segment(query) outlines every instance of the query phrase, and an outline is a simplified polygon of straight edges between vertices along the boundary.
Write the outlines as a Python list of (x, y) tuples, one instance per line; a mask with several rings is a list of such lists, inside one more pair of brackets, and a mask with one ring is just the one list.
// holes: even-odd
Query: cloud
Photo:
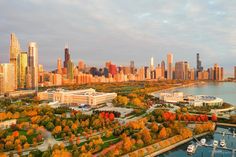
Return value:
[(236, 2), (219, 0), (215, 1), (209, 0), (197, 0), (189, 1), (181, 0), (177, 1), (159, 0), (140, 1), (134, 0), (85, 0), (25, 0), (19, 1), (15, 0), (9, 1), (0, 0), (0, 42), (0, 61), (8, 61), (9, 41), (9, 36), (11, 32), (15, 32), (19, 39), (23, 50), (27, 50), (27, 43), (30, 41), (36, 41), (39, 46), (39, 57), (40, 63), (44, 64), (48, 69), (52, 69), (56, 67), (56, 61), (57, 57), (63, 58), (63, 50), (65, 43), (69, 43), (73, 59), (76, 63), (80, 58), (91, 65), (103, 65), (106, 60), (111, 60), (118, 64), (129, 64), (129, 60), (135, 60), (137, 65), (143, 65), (149, 62), (149, 57), (154, 56), (159, 61), (166, 58), (166, 52), (173, 51), (175, 60), (189, 59), (193, 67), (195, 64), (195, 53), (198, 52), (204, 57), (203, 60), (204, 65), (210, 66), (215, 62), (228, 67), (236, 63), (232, 56), (235, 56), (235, 38), (236, 14), (234, 10), (236, 9)]

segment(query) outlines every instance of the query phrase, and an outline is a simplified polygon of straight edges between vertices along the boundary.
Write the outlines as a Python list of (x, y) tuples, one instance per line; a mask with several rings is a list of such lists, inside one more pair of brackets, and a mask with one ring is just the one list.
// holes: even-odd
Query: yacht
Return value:
[(206, 139), (204, 138), (200, 140), (201, 145), (205, 145), (206, 143)]
[(220, 142), (220, 146), (222, 147), (226, 147), (226, 143), (224, 139), (223, 138)]
[(187, 153), (192, 154), (194, 153), (196, 149), (195, 145), (192, 144), (188, 146), (187, 149)]
[(218, 141), (216, 140), (213, 141), (213, 146), (216, 147), (218, 146)]

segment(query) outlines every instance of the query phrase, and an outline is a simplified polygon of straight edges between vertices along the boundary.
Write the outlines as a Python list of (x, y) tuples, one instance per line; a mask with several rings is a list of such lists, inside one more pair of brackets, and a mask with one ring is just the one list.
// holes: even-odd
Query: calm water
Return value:
[[(196, 141), (193, 140), (183, 145), (182, 145), (171, 151), (169, 151), (157, 157), (211, 157), (212, 151), (213, 148), (207, 147), (198, 146), (196, 153), (192, 155), (188, 155), (186, 152), (187, 147), (191, 144), (195, 144), (196, 146)], [(226, 146), (229, 148), (233, 148), (236, 149), (236, 137), (234, 137), (231, 135), (225, 135)], [(214, 157), (232, 157), (232, 152), (227, 150), (223, 150), (218, 148), (219, 149), (216, 149)], [(209, 145), (212, 144), (214, 139), (220, 141), (218, 140), (222, 139), (222, 134), (216, 133), (212, 136), (211, 134), (201, 138), (206, 138), (207, 142), (205, 142)], [(224, 131), (227, 133), (232, 133), (233, 129), (235, 129), (236, 131), (236, 128), (231, 128), (229, 129), (225, 127), (217, 127), (216, 130), (217, 131), (221, 132)]]
[(236, 83), (232, 82), (224, 82), (220, 83), (210, 83), (200, 84), (198, 85), (181, 88), (176, 89), (179, 91), (181, 91), (187, 94), (200, 95), (210, 95), (218, 97), (224, 99), (224, 101), (229, 103), (233, 105), (236, 105)]

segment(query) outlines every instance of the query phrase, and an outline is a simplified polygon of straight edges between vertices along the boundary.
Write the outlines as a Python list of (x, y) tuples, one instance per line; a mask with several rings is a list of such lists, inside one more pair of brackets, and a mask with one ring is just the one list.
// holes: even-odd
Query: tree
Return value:
[(110, 121), (113, 121), (115, 117), (113, 113), (110, 113), (109, 116)]
[(164, 126), (159, 133), (159, 138), (161, 139), (166, 138), (167, 134), (166, 129)]
[(54, 127), (54, 124), (52, 122), (48, 122), (46, 126), (47, 130), (52, 131)]
[(217, 120), (217, 115), (216, 114), (212, 114), (211, 120), (214, 122), (218, 121)]
[(24, 149), (28, 149), (30, 146), (27, 142), (24, 144)]
[(130, 151), (132, 147), (132, 143), (130, 137), (125, 137), (123, 143), (123, 149), (127, 152), (129, 152)]
[(158, 130), (158, 124), (154, 122), (151, 124), (151, 129), (153, 132), (157, 132)]
[(145, 130), (144, 128), (141, 132), (142, 138), (145, 144), (150, 144), (152, 140), (151, 134), (150, 134), (149, 130), (145, 128)]

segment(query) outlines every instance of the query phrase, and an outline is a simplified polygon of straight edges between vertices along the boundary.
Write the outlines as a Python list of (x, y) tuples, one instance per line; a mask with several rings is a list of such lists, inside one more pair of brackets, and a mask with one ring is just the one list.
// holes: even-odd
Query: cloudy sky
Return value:
[(0, 62), (7, 62), (9, 57), (9, 40), (11, 31), (15, 33), (20, 41), (22, 50), (27, 50), (27, 42), (32, 41), (38, 42), (39, 48), (39, 61), (47, 69), (52, 69), (56, 67), (56, 61), (58, 57), (63, 58), (63, 50), (66, 43), (68, 43), (73, 61), (77, 64), (80, 58), (90, 65), (103, 66), (105, 61), (110, 60), (119, 65), (128, 65), (130, 60), (134, 60), (137, 66), (141, 66), (149, 64), (150, 59), (153, 55), (156, 64), (165, 59), (168, 52), (174, 53), (174, 61), (189, 60), (193, 67), (196, 63), (195, 55), (199, 51), (204, 67), (212, 66), (216, 62), (225, 67), (227, 73), (233, 73), (233, 67), (236, 63), (236, 0), (132, 0), (0, 0)]

